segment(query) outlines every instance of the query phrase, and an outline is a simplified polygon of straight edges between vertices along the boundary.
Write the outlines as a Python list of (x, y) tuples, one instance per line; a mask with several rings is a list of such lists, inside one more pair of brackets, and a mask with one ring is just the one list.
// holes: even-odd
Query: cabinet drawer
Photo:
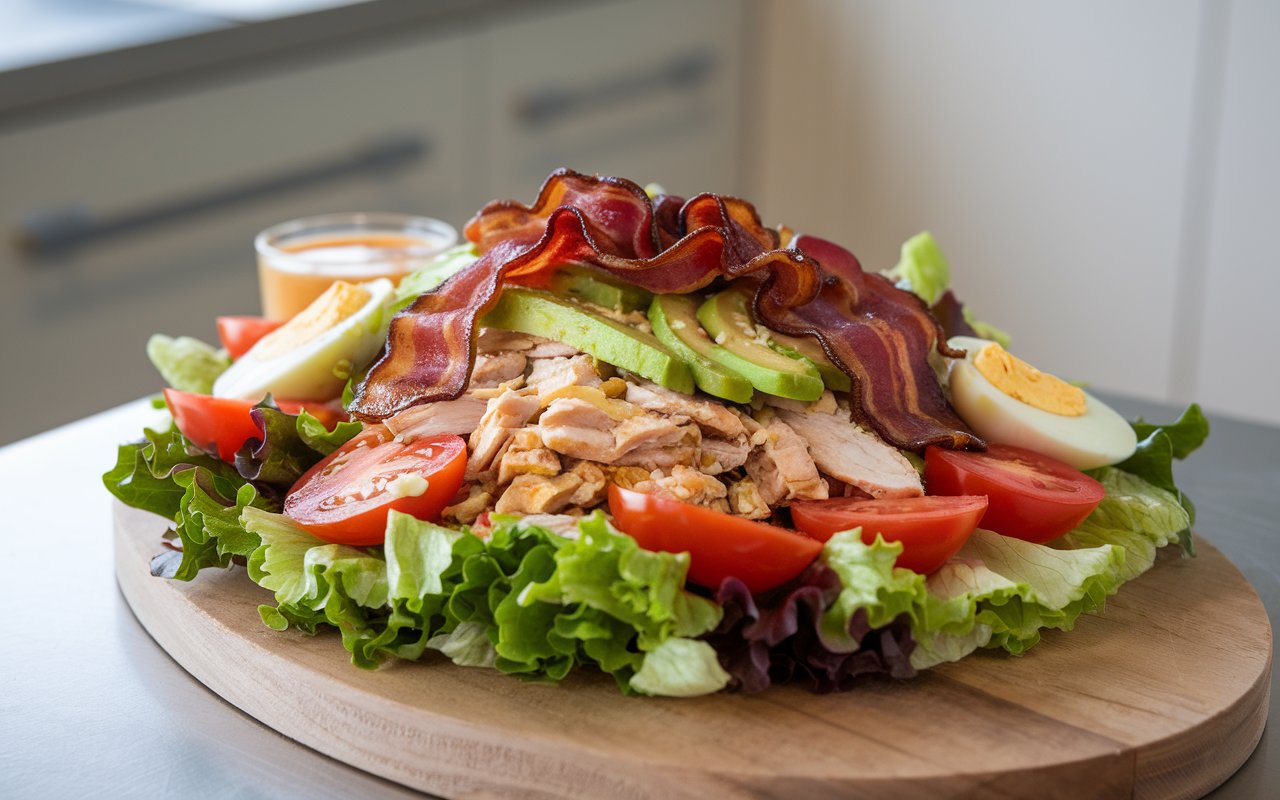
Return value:
[[(143, 394), (160, 384), (142, 352), (152, 331), (212, 338), (214, 314), (258, 312), (253, 234), (270, 224), (293, 217), (341, 210), (390, 210), (423, 213), (461, 224), (485, 194), (472, 177), (478, 155), (468, 134), (481, 112), (461, 83), (430, 77), (455, 75), (476, 52), (472, 38), (454, 37), (446, 41), (420, 42), (201, 89), (106, 112), (0, 134), (5, 190), (0, 200), (1, 266), (6, 290), (0, 298), (0, 336), (5, 374), (42, 389), (9, 395), (1, 442)], [(87, 233), (73, 246), (57, 246)]]
[(741, 4), (726, 0), (662, 0), (658, 2), (611, 2), (503, 22), (492, 31), (490, 47), (492, 90), (487, 107), (492, 156), (491, 185), (493, 196), (532, 201), (537, 187), (551, 170), (564, 165), (580, 171), (624, 176), (642, 183), (656, 181), (675, 193), (738, 192), (740, 45), (743, 25)]

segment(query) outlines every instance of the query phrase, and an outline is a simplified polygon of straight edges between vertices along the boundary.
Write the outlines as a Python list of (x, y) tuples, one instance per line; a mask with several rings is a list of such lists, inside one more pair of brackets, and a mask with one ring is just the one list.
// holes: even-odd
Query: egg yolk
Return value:
[(357, 312), (367, 304), (372, 295), (364, 288), (340, 280), (334, 282), (323, 294), (281, 327), (264, 337), (253, 349), (255, 358), (266, 360), (276, 358), (309, 342), (337, 325)]
[(1014, 399), (1045, 411), (1063, 416), (1083, 416), (1086, 412), (1086, 401), (1084, 392), (1053, 375), (1041, 371), (1009, 353), (999, 343), (992, 343), (979, 351), (973, 359), (973, 365), (987, 380), (1001, 392)]

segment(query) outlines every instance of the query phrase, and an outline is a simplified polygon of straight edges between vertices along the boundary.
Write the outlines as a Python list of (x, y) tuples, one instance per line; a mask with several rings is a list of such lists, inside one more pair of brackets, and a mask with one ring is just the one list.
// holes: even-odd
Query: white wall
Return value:
[(1013, 332), (1015, 352), (1045, 369), (1133, 396), (1182, 402), (1199, 399), (1217, 411), (1280, 423), (1280, 376), (1259, 366), (1277, 361), (1262, 336), (1266, 312), (1278, 302), (1279, 260), (1261, 237), (1279, 221), (1274, 188), (1280, 185), (1279, 51), (1266, 45), (1280, 34), (1277, 7), (1260, 0), (1200, 3), (1189, 0), (1112, 3), (903, 2), (857, 3), (828, 0), (763, 0), (760, 8), (757, 112), (751, 193), (766, 218), (845, 242), (870, 269), (893, 266), (900, 242), (920, 229), (932, 230), (950, 259), (956, 291), (984, 318)]

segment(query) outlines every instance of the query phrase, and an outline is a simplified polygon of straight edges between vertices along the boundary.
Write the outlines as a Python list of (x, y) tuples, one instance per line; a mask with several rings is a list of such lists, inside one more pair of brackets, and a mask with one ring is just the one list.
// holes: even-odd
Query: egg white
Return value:
[(990, 444), (1002, 444), (1025, 448), (1057, 459), (1081, 470), (1114, 464), (1132, 455), (1136, 447), (1136, 436), (1128, 421), (1103, 402), (1085, 391), (1086, 409), (1085, 415), (1074, 417), (1055, 414), (1030, 405), (1007, 395), (994, 386), (973, 364), (974, 357), (990, 341), (957, 335), (949, 340), (950, 346), (966, 350), (965, 359), (952, 361), (948, 381), (952, 404), (959, 415), (980, 436)]
[(233, 363), (214, 383), (214, 396), (258, 401), (268, 394), (291, 400), (329, 400), (340, 394), (353, 368), (367, 363), (375, 356), (385, 340), (390, 318), (387, 305), (394, 288), (390, 280), (384, 278), (359, 285), (370, 294), (370, 299), (357, 311), (317, 336), (277, 356), (264, 358), (256, 345)]

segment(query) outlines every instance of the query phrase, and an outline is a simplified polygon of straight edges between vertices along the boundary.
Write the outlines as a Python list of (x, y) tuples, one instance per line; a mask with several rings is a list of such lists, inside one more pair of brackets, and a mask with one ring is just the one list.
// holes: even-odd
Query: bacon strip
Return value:
[(875, 430), (882, 438), (900, 448), (919, 450), (932, 443), (955, 449), (986, 447), (984, 442), (972, 433), (949, 406), (927, 358), (935, 344), (943, 355), (963, 356), (947, 346), (941, 327), (918, 297), (897, 288), (881, 275), (864, 272), (854, 255), (838, 245), (814, 236), (800, 235), (791, 244), (818, 260), (829, 274), (814, 302), (791, 308), (779, 304), (769, 295), (757, 295), (754, 305), (755, 316), (767, 326), (791, 335), (809, 335), (817, 338), (832, 361), (850, 376), (853, 384), (850, 397), (854, 418)]
[[(465, 390), (474, 361), (477, 320), (495, 304), (501, 284), (508, 281), (539, 286), (556, 267), (568, 263), (590, 264), (656, 293), (690, 293), (722, 277), (762, 276), (760, 289), (782, 306), (807, 303), (818, 291), (821, 275), (816, 265), (799, 252), (770, 248), (777, 236), (762, 225), (748, 202), (702, 194), (686, 203), (680, 213), (681, 228), (690, 232), (659, 253), (651, 204), (641, 188), (620, 179), (593, 178), (562, 170), (549, 178), (532, 208), (511, 202), (489, 204), (466, 226), (467, 236), (488, 251), (473, 265), (417, 300), (391, 320), (387, 349), (357, 389), (350, 413), (367, 421), (383, 419), (416, 404), (455, 398)], [(566, 197), (579, 205), (550, 206)], [(593, 184), (601, 186), (599, 196), (590, 189)]]
[(350, 411), (362, 420), (379, 420), (420, 403), (457, 398), (465, 389), (474, 361), (477, 320), (494, 305), (504, 282), (541, 286), (556, 267), (568, 263), (589, 264), (656, 293), (690, 293), (721, 279), (749, 279), (757, 284), (753, 313), (762, 323), (793, 335), (814, 335), (855, 384), (851, 403), (859, 417), (895, 446), (919, 449), (932, 442), (951, 447), (984, 446), (949, 409), (926, 359), (935, 342), (948, 353), (933, 320), (916, 297), (895, 289), (881, 277), (863, 273), (852, 253), (815, 237), (802, 237), (779, 250), (777, 233), (763, 225), (750, 202), (709, 194), (698, 195), (675, 208), (680, 198), (661, 197), (656, 208), (638, 185), (624, 179), (592, 177), (561, 169), (547, 179), (532, 207), (512, 201), (489, 203), (466, 225), (466, 235), (484, 253), (478, 261), (397, 315), (391, 324), (387, 348), (358, 389)]

